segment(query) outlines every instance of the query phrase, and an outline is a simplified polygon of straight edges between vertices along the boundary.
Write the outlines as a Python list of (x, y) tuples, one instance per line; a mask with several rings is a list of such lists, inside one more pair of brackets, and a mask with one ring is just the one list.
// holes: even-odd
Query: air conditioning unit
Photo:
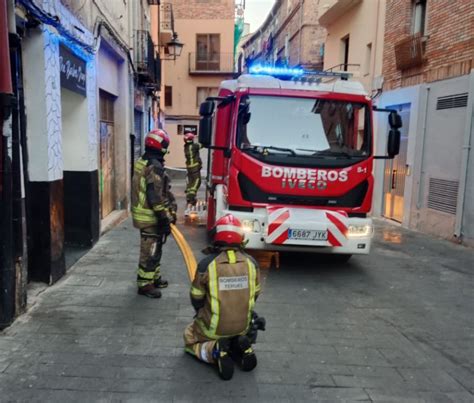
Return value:
[(373, 78), (372, 85), (372, 89), (377, 91), (382, 90), (384, 81), (384, 77), (381, 75)]
[(161, 3), (160, 8), (160, 39), (161, 43), (165, 43), (170, 42), (173, 36), (173, 18), (172, 3)]

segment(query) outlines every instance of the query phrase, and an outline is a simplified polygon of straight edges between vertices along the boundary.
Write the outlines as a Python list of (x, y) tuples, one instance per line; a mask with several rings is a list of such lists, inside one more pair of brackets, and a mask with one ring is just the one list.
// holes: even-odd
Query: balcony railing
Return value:
[(137, 74), (139, 79), (142, 83), (153, 84), (156, 86), (160, 86), (161, 76), (161, 64), (158, 56), (155, 50), (155, 46), (148, 31), (142, 30), (137, 30), (135, 33), (135, 62)]
[(424, 38), (418, 33), (400, 41), (395, 44), (395, 55), (396, 65), (397, 69), (402, 70), (418, 66), (424, 63), (425, 59)]
[(234, 57), (233, 53), (208, 53), (204, 54), (198, 53), (189, 53), (189, 74), (211, 75), (232, 74), (235, 72)]

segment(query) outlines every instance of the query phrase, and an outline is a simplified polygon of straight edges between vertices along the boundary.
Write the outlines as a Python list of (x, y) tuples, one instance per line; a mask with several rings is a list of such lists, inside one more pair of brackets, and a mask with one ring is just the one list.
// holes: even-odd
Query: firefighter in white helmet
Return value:
[(256, 261), (242, 250), (244, 238), (242, 226), (240, 220), (229, 214), (217, 220), (214, 230), (212, 252), (199, 263), (193, 283), (190, 291), (192, 304), (196, 311), (195, 319), (184, 331), (185, 351), (205, 362), (217, 365), (218, 371), (222, 379), (227, 380), (232, 378), (234, 370), (234, 360), (245, 371), (252, 371), (257, 366), (257, 359), (247, 335), (251, 322), (255, 302), (260, 292), (260, 273)]

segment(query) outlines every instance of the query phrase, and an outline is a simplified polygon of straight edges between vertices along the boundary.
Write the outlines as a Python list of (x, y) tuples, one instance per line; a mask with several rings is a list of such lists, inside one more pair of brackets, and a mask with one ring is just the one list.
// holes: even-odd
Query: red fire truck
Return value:
[[(247, 248), (280, 251), (300, 251), (338, 254), (347, 259), (353, 254), (368, 254), (374, 227), (370, 215), (373, 191), (373, 158), (393, 158), (399, 151), (401, 119), (396, 111), (376, 109), (361, 84), (345, 73), (313, 72), (306, 76), (301, 69), (275, 69), (259, 67), (256, 74), (245, 74), (236, 79), (222, 82), (217, 97), (208, 98), (200, 107), (201, 118), (199, 136), (200, 144), (210, 149), (207, 180), (208, 230), (212, 229), (217, 218), (230, 212), (242, 221), (248, 242)], [(387, 144), (387, 156), (374, 156), (373, 110), (388, 112), (390, 129)]]

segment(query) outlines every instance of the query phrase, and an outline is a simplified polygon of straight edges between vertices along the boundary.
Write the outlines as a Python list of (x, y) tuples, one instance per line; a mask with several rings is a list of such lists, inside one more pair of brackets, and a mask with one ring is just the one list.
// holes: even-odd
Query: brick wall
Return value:
[(174, 19), (234, 19), (234, 14), (235, 12), (234, 7), (235, 3), (234, 0), (166, 0), (173, 4)]
[(412, 0), (387, 0), (385, 32), (385, 43), (383, 67), (383, 74), (385, 79), (384, 90), (415, 85), (425, 82), (430, 82), (467, 74), (474, 68), (473, 58), (474, 54), (474, 0), (427, 0), (427, 20), (425, 54), (426, 61), (420, 66), (401, 71), (396, 68), (394, 45), (411, 34), (412, 14)]
[[(274, 15), (270, 20), (266, 20), (260, 32), (251, 37), (245, 45), (247, 56), (251, 51), (252, 47), (255, 47), (255, 55), (258, 61), (262, 61), (273, 62), (273, 50), (277, 50), (279, 59), (283, 60), (285, 55), (284, 49), (287, 36), (289, 40), (289, 65), (292, 66), (300, 64), (309, 67), (318, 67), (322, 66), (322, 59), (320, 55), (320, 45), (324, 43), (326, 31), (318, 25), (318, 10), (319, 0), (306, 1), (302, 3), (300, 0), (277, 0), (276, 5), (273, 9)], [(259, 40), (262, 43), (269, 38), (271, 33), (273, 36), (273, 49), (269, 52), (262, 52), (261, 47), (258, 47)]]

